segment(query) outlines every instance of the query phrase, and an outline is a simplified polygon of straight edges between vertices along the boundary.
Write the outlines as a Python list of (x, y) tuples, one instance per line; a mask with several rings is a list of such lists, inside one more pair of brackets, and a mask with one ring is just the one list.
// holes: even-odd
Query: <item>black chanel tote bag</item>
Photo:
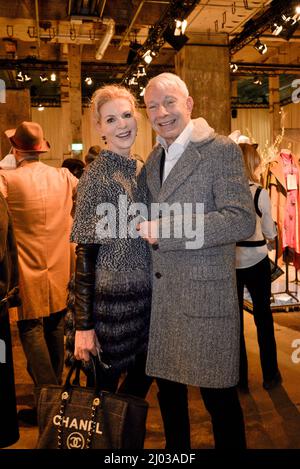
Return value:
[(39, 437), (37, 445), (37, 449), (142, 449), (144, 443), (148, 405), (144, 399), (132, 396), (98, 391), (97, 387), (89, 388), (70, 384), (71, 377), (76, 368), (80, 367), (80, 362), (75, 362), (70, 370), (63, 386), (49, 385), (42, 387), (40, 391), (37, 411), (38, 415)]

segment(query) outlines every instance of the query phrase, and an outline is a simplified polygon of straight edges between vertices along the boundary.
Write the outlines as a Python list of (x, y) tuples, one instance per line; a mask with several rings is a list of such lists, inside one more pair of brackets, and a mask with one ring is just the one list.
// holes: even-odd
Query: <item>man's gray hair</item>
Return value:
[(177, 75), (172, 73), (164, 72), (150, 79), (145, 89), (145, 97), (147, 92), (152, 86), (160, 87), (158, 88), (164, 88), (168, 86), (171, 86), (176, 87), (183, 93), (185, 97), (189, 97), (189, 92), (186, 83)]

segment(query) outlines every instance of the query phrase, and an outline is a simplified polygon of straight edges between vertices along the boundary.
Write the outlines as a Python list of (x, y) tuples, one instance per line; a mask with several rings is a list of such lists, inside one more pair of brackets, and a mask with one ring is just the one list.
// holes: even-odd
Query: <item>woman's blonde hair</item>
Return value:
[(122, 86), (113, 84), (115, 85), (106, 85), (96, 90), (93, 95), (92, 98), (91, 112), (92, 120), (95, 126), (100, 123), (101, 119), (101, 108), (105, 103), (110, 101), (114, 99), (122, 98), (128, 100), (132, 108), (133, 113), (136, 114), (136, 100), (133, 94), (126, 88)]
[(245, 165), (246, 173), (248, 179), (254, 182), (260, 182), (258, 177), (255, 173), (261, 162), (261, 158), (255, 147), (252, 144), (242, 143), (238, 145), (241, 148), (243, 155)]

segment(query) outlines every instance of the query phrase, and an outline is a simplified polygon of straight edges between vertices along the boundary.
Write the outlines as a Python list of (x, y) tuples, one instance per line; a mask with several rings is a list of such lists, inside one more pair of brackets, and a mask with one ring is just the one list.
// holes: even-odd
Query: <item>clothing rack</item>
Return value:
[(292, 298), (299, 302), (298, 298), (293, 294), (297, 292), (293, 292), (289, 290), (289, 266), (287, 258), (286, 257), (285, 264), (285, 290), (283, 291), (276, 292), (272, 293), (272, 295), (273, 299), (276, 295), (282, 294), (286, 294), (290, 296)]

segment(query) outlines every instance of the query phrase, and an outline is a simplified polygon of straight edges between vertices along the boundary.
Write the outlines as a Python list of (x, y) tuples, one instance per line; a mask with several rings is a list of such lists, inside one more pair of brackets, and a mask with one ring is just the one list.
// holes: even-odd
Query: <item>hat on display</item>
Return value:
[(14, 148), (21, 152), (31, 152), (41, 153), (48, 152), (50, 148), (50, 144), (44, 139), (42, 127), (38, 123), (34, 122), (28, 122), (24, 121), (15, 129), (10, 129), (5, 131), (5, 135), (7, 136), (11, 143)]
[(256, 143), (252, 143), (250, 138), (247, 136), (241, 134), (240, 130), (235, 130), (235, 131), (231, 133), (228, 137), (232, 140), (237, 144), (245, 143), (248, 144), (253, 145), (256, 149), (258, 146), (258, 144)]
[(15, 155), (8, 153), (0, 162), (0, 169), (6, 169), (4, 170), (11, 169), (15, 169), (16, 167), (16, 160), (14, 156)]

